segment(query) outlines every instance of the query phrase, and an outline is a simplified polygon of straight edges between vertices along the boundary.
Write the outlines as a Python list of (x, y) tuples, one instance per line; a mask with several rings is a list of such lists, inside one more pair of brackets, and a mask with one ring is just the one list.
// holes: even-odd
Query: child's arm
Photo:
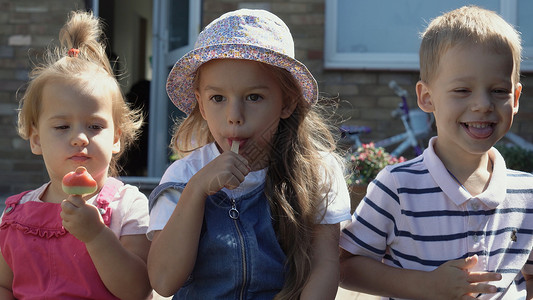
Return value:
[(339, 224), (315, 225), (312, 244), (313, 244), (311, 267), (311, 273), (309, 279), (302, 292), (300, 299), (334, 299), (338, 289), (339, 273), (339, 233), (340, 231)]
[(342, 249), (341, 258), (341, 286), (348, 289), (388, 297), (415, 299), (474, 299), (480, 293), (493, 293), (497, 291), (495, 286), (484, 283), (484, 282), (501, 280), (501, 274), (486, 272), (468, 272), (468, 269), (477, 263), (477, 255), (466, 259), (448, 261), (436, 269), (430, 272), (397, 268), (386, 265), (369, 257), (355, 256)]
[(204, 214), (204, 210), (205, 196), (195, 196), (192, 188), (188, 189), (193, 184), (188, 184), (183, 191), (175, 209), (169, 220), (163, 229), (154, 233), (148, 259), (148, 269), (151, 285), (161, 295), (167, 297), (171, 296), (177, 292), (185, 282), (192, 271), (196, 260), (196, 256), (198, 249), (199, 238)]
[(11, 269), (1, 254), (0, 255), (0, 299), (4, 299), (9, 300), (14, 298), (12, 291), (13, 274)]
[(527, 295), (526, 300), (532, 300), (533, 298), (533, 275), (523, 273), (523, 275), (526, 281), (526, 285)]
[(148, 259), (148, 270), (152, 286), (161, 296), (170, 296), (176, 293), (185, 282), (192, 271), (196, 261), (199, 239), (204, 216), (205, 201), (207, 196), (215, 193), (224, 187), (231, 189), (236, 187), (242, 182), (249, 171), (248, 162), (241, 156), (230, 151), (226, 151), (205, 166), (192, 177), (183, 190), (175, 208), (169, 220), (161, 232), (154, 233)]
[(149, 296), (151, 289), (147, 272), (146, 261), (150, 245), (145, 235), (135, 235), (123, 236), (118, 240), (113, 231), (104, 224), (96, 207), (89, 205), (79, 196), (70, 195), (68, 199), (63, 202), (61, 216), (63, 220), (63, 225), (68, 231), (85, 244), (88, 252), (97, 270), (100, 277), (107, 288), (112, 294), (121, 299), (145, 299)]

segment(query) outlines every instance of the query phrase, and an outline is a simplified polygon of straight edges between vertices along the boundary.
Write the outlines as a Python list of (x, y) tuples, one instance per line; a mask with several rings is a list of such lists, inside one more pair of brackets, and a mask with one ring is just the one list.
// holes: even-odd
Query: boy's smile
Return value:
[(494, 132), (494, 128), (496, 123), (490, 122), (472, 122), (470, 123), (461, 123), (461, 125), (465, 127), (465, 130), (472, 138), (477, 139), (481, 139), (488, 138)]
[(520, 95), (521, 85), (512, 81), (513, 69), (513, 60), (510, 52), (496, 51), (492, 50), (486, 46), (468, 44), (461, 46), (455, 46), (447, 50), (441, 58), (435, 77), (430, 83), (421, 82), (417, 83), (418, 104), (425, 111), (434, 113), (437, 126), (438, 138), (436, 145), (439, 154), (452, 157), (476, 156), (483, 155), (499, 140), (504, 136), (511, 126), (514, 116), (518, 110), (518, 99)]

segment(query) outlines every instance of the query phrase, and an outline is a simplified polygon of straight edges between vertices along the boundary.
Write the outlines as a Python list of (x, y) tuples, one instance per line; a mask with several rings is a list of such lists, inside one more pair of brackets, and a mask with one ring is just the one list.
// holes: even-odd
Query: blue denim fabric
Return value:
[[(173, 299), (272, 299), (283, 287), (285, 276), (285, 255), (278, 242), (272, 224), (269, 205), (264, 193), (263, 185), (240, 197), (235, 199), (235, 207), (238, 211), (238, 218), (233, 219), (229, 216), (233, 201), (227, 194), (221, 191), (207, 198), (205, 210), (205, 214), (196, 263), (192, 273), (186, 283), (176, 294)], [(157, 187), (150, 196), (150, 208), (152, 208), (159, 194), (166, 189), (171, 188), (183, 190), (185, 184), (177, 183), (166, 183)]]

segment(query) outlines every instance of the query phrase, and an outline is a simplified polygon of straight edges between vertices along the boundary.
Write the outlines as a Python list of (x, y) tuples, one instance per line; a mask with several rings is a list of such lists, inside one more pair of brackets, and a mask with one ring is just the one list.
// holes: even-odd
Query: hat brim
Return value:
[(192, 112), (196, 102), (193, 87), (193, 82), (197, 69), (203, 64), (214, 59), (241, 59), (261, 62), (288, 70), (300, 85), (305, 100), (311, 105), (315, 104), (318, 98), (318, 86), (316, 81), (305, 65), (293, 58), (275, 51), (252, 45), (244, 44), (224, 44), (220, 45), (215, 45), (199, 48), (192, 50), (175, 63), (168, 77), (166, 87), (168, 96), (176, 107), (188, 115)]

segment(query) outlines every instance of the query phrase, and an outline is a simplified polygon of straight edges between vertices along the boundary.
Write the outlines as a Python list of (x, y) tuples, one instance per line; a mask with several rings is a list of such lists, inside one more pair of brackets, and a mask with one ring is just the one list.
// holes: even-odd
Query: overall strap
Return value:
[(18, 194), (17, 195), (13, 195), (7, 198), (5, 202), (5, 213), (8, 213), (13, 210), (13, 209), (20, 201), (23, 197), (25, 195), (31, 191), (30, 189), (30, 191), (26, 191)]
[(124, 185), (121, 181), (110, 176), (105, 182), (105, 183), (98, 195), (96, 201), (96, 205), (103, 219), (105, 225), (109, 227), (111, 220), (112, 210), (109, 206), (110, 202), (114, 199), (115, 194), (117, 193), (118, 189)]
[[(170, 189), (175, 189), (181, 192), (185, 188), (186, 184), (187, 183), (170, 182), (166, 182), (157, 186), (150, 194), (148, 198), (149, 200), (149, 211), (151, 211), (158, 199), (158, 198), (165, 190)], [(176, 204), (178, 200), (179, 199), (171, 199), (174, 200)]]

